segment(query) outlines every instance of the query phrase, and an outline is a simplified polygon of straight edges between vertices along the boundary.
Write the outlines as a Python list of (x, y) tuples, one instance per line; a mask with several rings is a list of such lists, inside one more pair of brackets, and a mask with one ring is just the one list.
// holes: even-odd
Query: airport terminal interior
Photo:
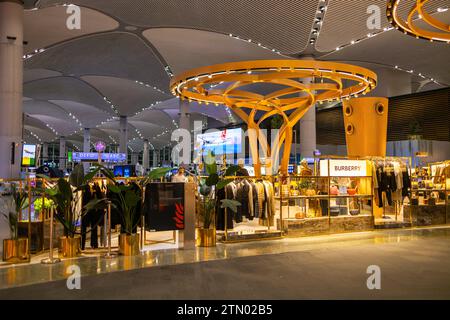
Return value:
[[(0, 299), (344, 299), (450, 299), (450, 0), (103, 0), (0, 0)], [(383, 289), (370, 287), (366, 277), (374, 265), (382, 272)], [(78, 274), (83, 287), (73, 291), (67, 279)]]

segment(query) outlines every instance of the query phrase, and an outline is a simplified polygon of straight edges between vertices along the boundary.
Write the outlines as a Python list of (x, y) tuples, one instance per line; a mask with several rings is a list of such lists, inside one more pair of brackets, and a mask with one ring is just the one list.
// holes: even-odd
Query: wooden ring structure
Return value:
[[(417, 38), (426, 40), (450, 43), (450, 25), (436, 19), (425, 10), (424, 7), (430, 0), (388, 0), (387, 7), (387, 18), (393, 27), (406, 34)], [(399, 14), (399, 7), (401, 2), (408, 2), (415, 2), (411, 10), (410, 10), (406, 19), (402, 19)], [(434, 30), (427, 30), (418, 26), (416, 18), (421, 18), (420, 21), (423, 21)]]
[[(311, 107), (318, 103), (338, 101), (364, 95), (374, 89), (377, 84), (377, 77), (375, 73), (362, 67), (339, 63), (307, 60), (257, 60), (228, 63), (198, 68), (183, 73), (174, 77), (171, 82), (170, 87), (173, 94), (183, 100), (194, 101), (201, 104), (217, 106), (223, 104), (229, 108), (248, 125), (250, 149), (253, 158), (256, 176), (261, 174), (261, 162), (258, 150), (258, 141), (264, 156), (271, 157), (270, 165), (278, 162), (278, 158), (282, 145), (284, 144), (283, 154), (280, 165), (281, 173), (287, 174), (293, 134), (293, 128)], [(284, 122), (280, 129), (271, 154), (266, 137), (260, 128), (261, 122), (275, 115), (281, 116)], [(270, 92), (261, 94), (261, 84)]]

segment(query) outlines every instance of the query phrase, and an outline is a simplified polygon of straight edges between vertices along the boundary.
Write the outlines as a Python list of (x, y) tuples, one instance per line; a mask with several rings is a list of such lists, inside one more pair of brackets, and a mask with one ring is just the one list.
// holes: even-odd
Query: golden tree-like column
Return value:
[[(256, 60), (216, 65), (194, 69), (177, 76), (171, 81), (171, 89), (173, 94), (180, 98), (201, 103), (218, 105), (223, 104), (233, 110), (248, 126), (250, 149), (253, 158), (256, 176), (261, 174), (261, 162), (258, 151), (258, 141), (264, 155), (277, 157), (284, 143), (284, 149), (280, 167), (283, 174), (287, 174), (292, 141), (292, 129), (309, 109), (317, 103), (355, 97), (367, 93), (376, 87), (377, 79), (376, 74), (367, 69), (346, 64), (316, 61), (294, 60)], [(284, 121), (279, 133), (278, 140), (271, 152), (268, 142), (260, 127), (261, 122), (275, 115), (280, 115)], [(270, 92), (265, 94), (258, 93), (260, 86), (254, 84), (264, 84)], [(314, 78), (315, 82), (306, 84), (300, 79)]]
[[(404, 33), (411, 36), (432, 41), (446, 42), (450, 43), (450, 25), (436, 19), (427, 12), (424, 7), (428, 2), (432, 3), (432, 0), (388, 0), (387, 7), (387, 19), (395, 28)], [(406, 20), (401, 18), (399, 12), (399, 7), (401, 3), (411, 4), (413, 5), (407, 16)], [(434, 30), (427, 30), (418, 26), (418, 24), (413, 20), (417, 18), (422, 18), (419, 20), (423, 21)]]

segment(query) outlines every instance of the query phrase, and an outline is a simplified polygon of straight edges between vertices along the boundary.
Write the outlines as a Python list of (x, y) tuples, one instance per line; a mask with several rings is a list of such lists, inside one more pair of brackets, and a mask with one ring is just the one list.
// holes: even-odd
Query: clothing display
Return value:
[[(237, 188), (236, 183), (232, 182), (223, 188), (218, 190), (217, 194), (216, 211), (217, 215), (216, 220), (216, 229), (218, 230), (233, 229), (233, 224), (234, 214), (232, 210), (227, 210), (221, 207), (221, 200), (226, 199), (231, 199), (229, 200), (235, 199), (236, 195)], [(226, 219), (225, 217), (226, 214)], [(225, 227), (226, 224), (226, 229)]]
[(450, 164), (443, 164), (439, 165), (436, 165), (435, 168), (433, 175), (433, 183), (445, 183), (445, 178), (449, 178), (450, 176)]
[[(100, 209), (96, 209), (88, 211), (82, 216), (81, 227), (81, 236), (82, 234), (81, 244), (82, 250), (84, 250), (86, 241), (87, 234), (86, 231), (89, 226), (91, 231), (90, 244), (91, 248), (95, 249), (98, 248), (98, 226), (102, 226), (104, 222), (104, 211)], [(86, 186), (83, 191), (82, 199), (82, 203), (83, 207), (87, 205), (90, 201), (96, 199), (101, 199), (105, 197), (105, 194), (103, 193), (99, 184), (97, 182), (92, 186)]]
[(388, 205), (392, 206), (394, 201), (402, 202), (403, 198), (409, 195), (409, 190), (411, 186), (411, 180), (406, 165), (397, 161), (381, 161), (375, 160), (373, 168), (374, 176), (375, 202), (381, 209), (385, 204), (384, 198)]
[[(230, 183), (224, 188), (218, 191), (216, 209), (217, 214), (216, 225), (217, 230), (225, 230), (225, 219), (227, 229), (234, 229), (234, 223), (241, 223), (247, 220), (251, 221), (258, 217), (260, 226), (274, 226), (275, 207), (274, 194), (274, 188), (271, 182), (262, 180), (242, 179), (238, 179)], [(230, 210), (226, 210), (220, 207), (220, 202), (224, 199), (236, 200), (241, 204), (237, 208), (236, 214)]]

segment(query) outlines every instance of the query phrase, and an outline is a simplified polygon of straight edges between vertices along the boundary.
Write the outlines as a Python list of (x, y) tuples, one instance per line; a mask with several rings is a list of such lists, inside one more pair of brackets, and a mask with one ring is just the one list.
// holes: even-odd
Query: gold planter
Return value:
[(72, 238), (70, 237), (61, 237), (60, 239), (59, 254), (60, 258), (73, 258), (79, 256), (81, 253), (81, 238), (80, 236), (76, 236)]
[(196, 246), (199, 247), (212, 247), (216, 246), (216, 229), (214, 228), (212, 229), (196, 228)]
[(139, 255), (140, 253), (140, 243), (139, 234), (134, 234), (130, 235), (126, 234), (120, 234), (119, 237), (119, 254), (126, 256), (132, 256)]
[(30, 261), (30, 257), (28, 251), (29, 251), (28, 244), (28, 238), (21, 238), (17, 240), (3, 239), (3, 261), (16, 264), (17, 263), (25, 263)]

